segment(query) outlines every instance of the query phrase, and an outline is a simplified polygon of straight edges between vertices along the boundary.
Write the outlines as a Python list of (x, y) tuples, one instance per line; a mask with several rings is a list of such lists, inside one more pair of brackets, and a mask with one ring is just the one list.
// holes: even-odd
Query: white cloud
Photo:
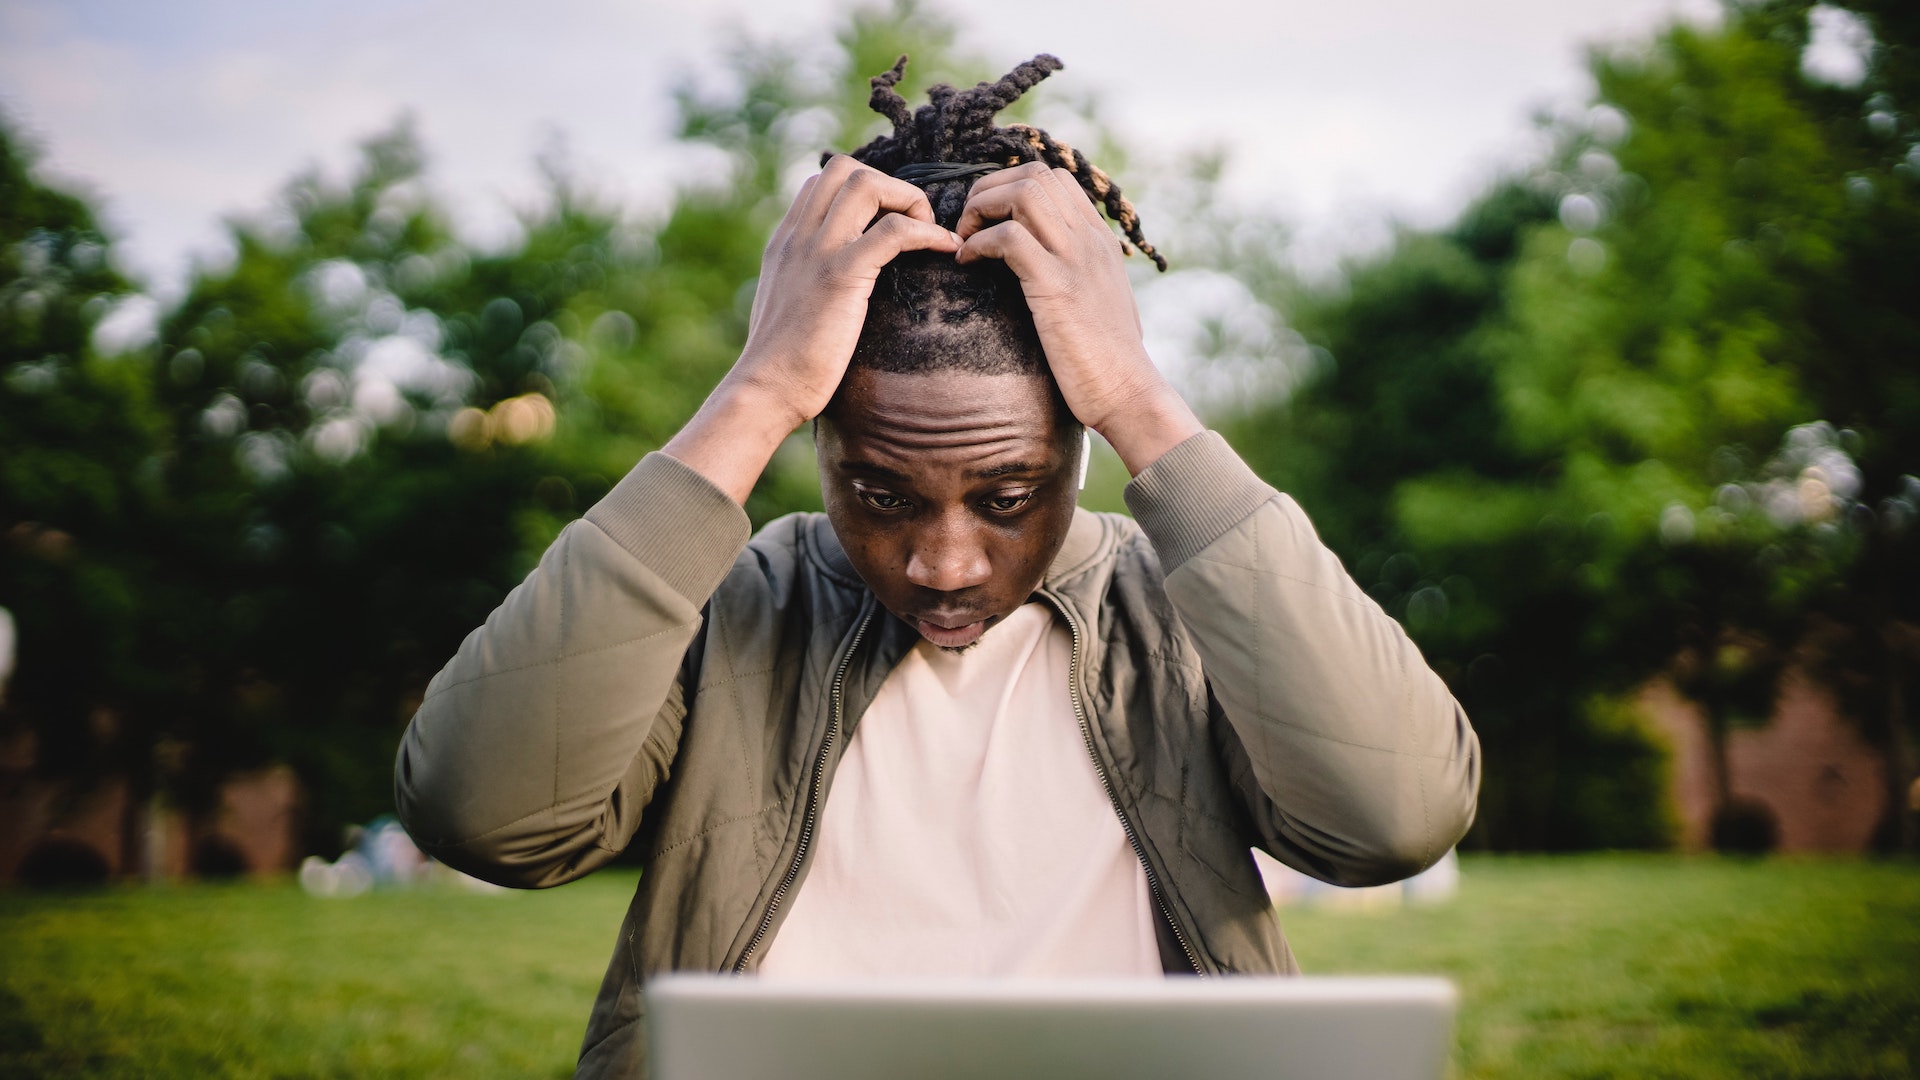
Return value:
[(1871, 28), (1857, 13), (1821, 3), (1808, 11), (1810, 37), (1801, 57), (1802, 72), (1815, 81), (1848, 88), (1859, 85), (1866, 77), (1874, 44)]
[(1138, 292), (1143, 338), (1149, 354), (1186, 397), (1202, 412), (1216, 414), (1288, 390), (1315, 362), (1307, 342), (1284, 325), (1278, 314), (1258, 301), (1240, 280), (1216, 271), (1186, 270), (1146, 279)]
[(152, 298), (144, 295), (131, 295), (119, 301), (95, 325), (92, 335), (92, 345), (95, 351), (104, 355), (118, 355), (146, 347), (155, 340), (160, 312), (159, 304)]
[[(658, 205), (673, 179), (711, 159), (671, 148), (669, 87), (676, 78), (717, 62), (726, 27), (818, 38), (839, 6), (831, 0), (722, 0), (701, 6), (562, 0), (531, 10), (502, 2), (340, 0), (326, 5), (257, 5), (225, 0), (150, 6), (126, 0), (13, 0), (0, 11), (0, 99), (47, 143), (54, 170), (91, 180), (126, 241), (131, 262), (166, 288), (178, 284), (191, 253), (219, 257), (222, 215), (258, 211), (289, 174), (317, 159), (339, 169), (356, 141), (411, 110), (434, 158), (434, 175), (469, 235), (497, 240), (512, 235), (512, 207), (535, 197), (534, 154), (554, 130), (564, 131), (578, 169), (611, 194), (638, 205)], [(1228, 145), (1236, 158), (1228, 189), (1302, 218), (1302, 243), (1343, 244), (1389, 215), (1433, 223), (1457, 208), (1497, 166), (1531, 147), (1525, 116), (1532, 105), (1584, 93), (1580, 48), (1586, 40), (1636, 34), (1673, 12), (1696, 14), (1707, 0), (1486, 0), (1437, 6), (1401, 0), (1356, 0), (1311, 6), (1231, 0), (1120, 0), (1095, 17), (1082, 5), (1035, 5), (1026, 0), (979, 0), (949, 9), (974, 47), (1008, 65), (1044, 48), (1069, 62), (1055, 92), (1099, 95), (1107, 118), (1150, 155), (1170, 158), (1203, 146)]]

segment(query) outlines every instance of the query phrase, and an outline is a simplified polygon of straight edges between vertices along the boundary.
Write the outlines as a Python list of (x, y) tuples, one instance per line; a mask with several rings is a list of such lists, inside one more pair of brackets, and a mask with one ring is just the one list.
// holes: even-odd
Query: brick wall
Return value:
[(280, 766), (234, 775), (223, 784), (216, 810), (196, 820), (154, 804), (129, 807), (130, 787), (122, 776), (84, 782), (48, 779), (33, 775), (34, 750), (29, 732), (0, 745), (0, 883), (18, 880), (23, 863), (53, 848), (64, 848), (70, 858), (75, 853), (96, 855), (107, 877), (180, 878), (212, 851), (235, 864), (233, 868), (256, 877), (291, 871), (302, 853), (299, 849), (300, 784), (290, 769)]
[[(1831, 693), (1794, 667), (1784, 676), (1771, 719), (1763, 728), (1734, 728), (1727, 741), (1731, 796), (1763, 805), (1773, 816), (1781, 852), (1858, 852), (1866, 850), (1887, 805), (1886, 774), (1882, 756), (1841, 716)], [(1673, 750), (1671, 792), (1681, 827), (1680, 846), (1696, 852), (1709, 847), (1712, 800), (1712, 767), (1706, 723), (1699, 708), (1681, 698), (1669, 682), (1661, 678), (1645, 687), (1640, 699)]]

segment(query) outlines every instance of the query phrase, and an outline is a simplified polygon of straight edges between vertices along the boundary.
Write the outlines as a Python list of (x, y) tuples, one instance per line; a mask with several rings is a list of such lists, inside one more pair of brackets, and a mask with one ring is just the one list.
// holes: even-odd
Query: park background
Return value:
[[(1219, 110), (1236, 128), (1195, 146), (1174, 122), (1144, 123), (1061, 73), (1013, 111), (1078, 144), (1126, 185), (1174, 273), (1137, 269), (1151, 345), (1192, 400), (1266, 478), (1297, 497), (1361, 584), (1408, 629), (1472, 716), (1485, 750), (1485, 783), (1459, 898), (1436, 910), (1283, 913), (1309, 970), (1441, 970), (1468, 991), (1456, 1068), (1463, 1075), (1904, 1076), (1920, 1068), (1915, 674), (1920, 664), (1920, 16), (1903, 4), (1752, 3), (1681, 12), (1593, 43), (1576, 90), (1510, 119), (1515, 140), (1478, 174), (1410, 147), (1403, 169), (1424, 192), (1436, 166), (1473, 178), (1457, 197), (1329, 239), (1324, 204), (1290, 210), (1259, 197), (1273, 160), (1257, 82), (1220, 73)], [(673, 124), (665, 186), (637, 198), (571, 152), (562, 125), (529, 160), (534, 182), (482, 225), (436, 173), (430, 127), (403, 115), (256, 198), (230, 207), (223, 242), (173, 266), (118, 235), (84, 181), (39, 166), (64, 135), (34, 123), (34, 83), (7, 84), (0, 153), (0, 595), (15, 653), (0, 705), (0, 880), (0, 1070), (35, 1075), (565, 1073), (633, 870), (536, 898), (429, 889), (321, 901), (284, 880), (302, 856), (337, 857), (355, 827), (391, 810), (391, 754), (427, 680), (563, 527), (676, 430), (738, 353), (763, 239), (822, 148), (851, 148), (876, 130), (864, 79), (910, 52), (909, 87), (993, 77), (1028, 54), (986, 55), (961, 9), (903, 3), (832, 11), (813, 35), (756, 20), (663, 71), (583, 74), (582, 94), (647, 101)], [(804, 432), (785, 447), (747, 507), (756, 523), (819, 504)], [(1084, 502), (1119, 510), (1124, 471), (1103, 453)], [(1138, 83), (1206, 81), (1203, 69), (1157, 70), (1150, 42), (1133, 42)], [(114, 186), (179, 185), (155, 159)], [(512, 80), (512, 40), (473, 62)]]

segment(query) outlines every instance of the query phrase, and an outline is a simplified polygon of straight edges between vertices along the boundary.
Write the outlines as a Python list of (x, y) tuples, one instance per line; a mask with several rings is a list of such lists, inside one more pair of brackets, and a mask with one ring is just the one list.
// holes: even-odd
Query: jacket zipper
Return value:
[(870, 608), (862, 617), (831, 684), (829, 725), (814, 764), (800, 835), (792, 861), (776, 889), (756, 930), (730, 971), (736, 974), (743, 973), (752, 956), (768, 934), (781, 904), (795, 882), (808, 853), (821, 808), (820, 795), (828, 759), (842, 725), (844, 710), (844, 687), (846, 675), (871, 621), (873, 612)]
[(1098, 752), (1092, 733), (1090, 720), (1084, 708), (1080, 691), (1080, 669), (1082, 645), (1082, 630), (1064, 604), (1055, 599), (1052, 603), (1069, 625), (1072, 641), (1069, 672), (1069, 685), (1072, 707), (1082, 733), (1084, 742), (1109, 801), (1120, 822), (1127, 840), (1144, 872), (1151, 896), (1196, 975), (1202, 977), (1207, 975), (1187, 935), (1176, 918), (1162, 888), (1159, 877), (1147, 856), (1133, 824), (1121, 803), (1108, 771)]

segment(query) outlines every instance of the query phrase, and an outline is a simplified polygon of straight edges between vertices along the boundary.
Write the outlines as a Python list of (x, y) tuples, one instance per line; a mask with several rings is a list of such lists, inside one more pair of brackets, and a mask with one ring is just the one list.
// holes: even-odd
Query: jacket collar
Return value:
[(1102, 556), (1111, 545), (1109, 539), (1110, 528), (1101, 516), (1077, 507), (1067, 536), (1043, 579), (1044, 584), (1055, 585), (1081, 571)]

